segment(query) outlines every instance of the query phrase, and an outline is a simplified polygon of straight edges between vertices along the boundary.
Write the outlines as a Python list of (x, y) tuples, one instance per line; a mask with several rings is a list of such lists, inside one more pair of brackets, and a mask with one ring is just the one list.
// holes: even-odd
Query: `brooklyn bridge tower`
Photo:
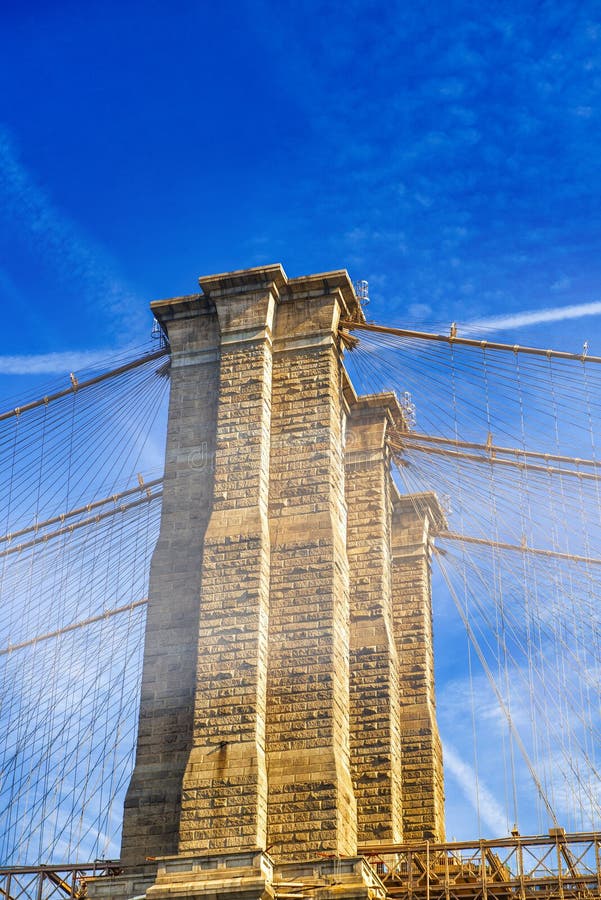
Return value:
[(443, 519), (434, 494), (400, 495), (391, 476), (390, 441), (406, 428), (403, 410), (393, 392), (358, 397), (344, 368), (342, 320), (362, 320), (362, 309), (345, 270), (289, 280), (279, 264), (199, 279), (202, 293), (153, 303), (153, 310), (170, 342), (171, 388), (161, 531), (152, 562), (136, 764), (125, 802), (122, 847), (123, 876), (90, 883), (91, 897), (268, 897), (306, 888), (350, 898), (379, 896), (378, 878), (360, 856), (371, 844), (421, 838), (444, 840), (442, 759), (435, 715), (428, 540)]

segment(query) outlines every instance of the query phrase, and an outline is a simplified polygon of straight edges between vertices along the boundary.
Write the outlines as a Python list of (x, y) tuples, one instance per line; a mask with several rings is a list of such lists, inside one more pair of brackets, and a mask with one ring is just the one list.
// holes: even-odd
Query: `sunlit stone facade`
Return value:
[(401, 497), (391, 477), (389, 437), (405, 430), (404, 415), (393, 393), (358, 398), (344, 368), (339, 322), (364, 315), (344, 270), (290, 280), (278, 265), (199, 279), (202, 293), (153, 303), (153, 310), (169, 339), (171, 351), (171, 391), (161, 532), (152, 563), (136, 766), (126, 798), (122, 847), (123, 877), (89, 885), (92, 897), (146, 897), (273, 896), (282, 880), (326, 885), (335, 864), (348, 897), (381, 897), (378, 878), (359, 857), (362, 846), (419, 837), (444, 838), (442, 760), (435, 716), (429, 570), (429, 538), (442, 519), (434, 496)]

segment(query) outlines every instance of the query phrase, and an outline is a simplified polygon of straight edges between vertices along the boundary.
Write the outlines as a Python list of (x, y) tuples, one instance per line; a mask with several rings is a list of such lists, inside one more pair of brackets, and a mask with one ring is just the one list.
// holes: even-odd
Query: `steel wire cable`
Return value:
[(0, 839), (0, 857), (9, 863), (47, 861), (54, 855), (79, 859), (117, 850), (123, 794), (131, 770), (140, 675), (144, 611), (142, 607), (70, 632), (69, 624), (146, 595), (150, 554), (158, 533), (159, 494), (137, 508), (56, 536), (42, 521), (58, 517), (81, 502), (85, 508), (66, 521), (77, 523), (86, 519), (85, 502), (137, 485), (137, 468), (148, 461), (148, 442), (154, 440), (152, 430), (162, 407), (167, 381), (160, 372), (162, 361), (154, 360), (48, 403), (0, 421), (0, 462), (12, 460), (10, 484), (0, 487), (0, 496), (10, 497), (10, 527), (33, 525), (33, 534), (46, 535), (47, 541), (2, 560), (2, 598), (6, 614), (0, 622), (0, 648), (58, 629), (56, 637), (0, 656), (0, 722), (8, 738), (0, 748), (0, 813), (5, 824)]
[[(601, 621), (598, 606), (601, 576), (585, 559), (601, 558), (601, 514), (599, 484), (559, 471), (536, 471), (534, 466), (506, 467), (491, 461), (436, 455), (436, 448), (400, 437), (398, 480), (402, 492), (412, 495), (419, 510), (421, 493), (434, 491), (440, 498), (451, 497), (451, 520), (462, 525), (454, 530), (492, 542), (490, 547), (454, 546), (441, 536), (435, 542), (445, 555), (439, 557), (459, 597), (467, 581), (467, 614), (514, 724), (518, 721), (542, 790), (564, 816), (581, 826), (598, 825), (601, 796), (596, 758), (601, 733), (599, 691)], [(494, 353), (481, 349), (356, 332), (360, 338), (359, 347), (346, 357), (352, 378), (366, 393), (395, 388), (402, 405), (407, 390), (416, 406), (417, 430), (430, 436), (501, 445), (595, 461), (600, 424), (601, 368), (576, 360)], [(529, 554), (528, 547), (551, 550), (567, 558), (539, 560)], [(513, 553), (495, 548), (495, 543), (515, 546)], [(540, 824), (549, 818), (543, 804)], [(513, 782), (521, 778), (518, 763)], [(487, 754), (478, 752), (479, 766)]]

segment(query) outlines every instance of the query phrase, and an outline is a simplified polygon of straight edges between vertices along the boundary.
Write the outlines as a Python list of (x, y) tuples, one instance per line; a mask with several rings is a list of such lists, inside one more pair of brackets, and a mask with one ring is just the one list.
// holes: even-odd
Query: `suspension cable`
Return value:
[(0, 422), (14, 417), (18, 417), (23, 413), (40, 407), (89, 387), (125, 373), (149, 362), (166, 356), (170, 352), (168, 348), (164, 348), (139, 358), (105, 373), (93, 377), (80, 383), (72, 374), (70, 387), (63, 390), (33, 401), (0, 414)]
[(25, 641), (0, 648), (0, 656), (6, 655), (25, 648), (70, 632), (108, 619), (125, 612), (129, 612), (137, 608), (148, 604), (148, 598), (144, 598), (137, 601), (115, 608), (104, 611), (102, 613), (49, 632), (39, 635)]
[(127, 504), (121, 504), (115, 508), (85, 519), (72, 523), (67, 526), (45, 534), (0, 552), (0, 558), (2, 558), (15, 553), (19, 553), (34, 546), (45, 543), (51, 539), (69, 533), (86, 526), (96, 524), (119, 513), (123, 513), (137, 507), (156, 499), (162, 497), (162, 491), (148, 494), (146, 496)]
[(0, 543), (10, 542), (16, 538), (32, 532), (36, 532), (59, 522), (63, 522), (67, 519), (93, 510), (112, 502), (116, 504), (119, 500), (140, 492), (146, 492), (147, 497), (150, 498), (150, 492), (152, 488), (162, 483), (163, 479), (159, 478), (146, 482), (139, 476), (140, 481), (137, 486), (92, 502), (80, 507), (52, 517), (42, 521), (36, 521), (31, 525), (16, 531), (0, 536)]
[(573, 554), (529, 546), (525, 544), (514, 544), (506, 542), (487, 539), (443, 530), (436, 533), (436, 537), (459, 542), (491, 547), (510, 551), (584, 563), (590, 565), (601, 565), (601, 558)]
[(601, 356), (590, 356), (586, 354), (574, 354), (570, 352), (501, 343), (475, 339), (461, 338), (454, 335), (444, 335), (383, 326), (370, 323), (341, 320), (340, 327), (353, 330), (357, 329), (374, 333), (385, 334), (445, 343), (451, 345), (460, 345), (489, 350), (497, 350), (511, 352), (515, 354), (521, 353), (543, 357), (573, 360), (578, 360), (584, 363), (601, 363)]

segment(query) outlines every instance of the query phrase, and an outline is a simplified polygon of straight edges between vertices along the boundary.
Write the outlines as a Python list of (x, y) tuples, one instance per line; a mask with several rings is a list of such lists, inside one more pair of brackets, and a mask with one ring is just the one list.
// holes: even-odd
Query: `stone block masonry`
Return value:
[(160, 314), (169, 332), (171, 348), (171, 385), (161, 528), (151, 565), (139, 726), (135, 769), (125, 801), (121, 856), (125, 865), (144, 865), (146, 857), (178, 852), (182, 781), (191, 748), (194, 728), (192, 714), (197, 676), (200, 580), (206, 528), (209, 520), (213, 491), (212, 467), (219, 389), (219, 328), (212, 304), (199, 295), (172, 300)]
[(356, 809), (350, 774), (349, 747), (349, 586), (344, 489), (342, 370), (336, 336), (339, 314), (358, 312), (354, 293), (344, 274), (328, 275), (326, 293), (322, 277), (289, 283), (289, 293), (278, 309), (274, 362), (270, 488), (271, 575), (268, 668), (267, 741), (269, 789), (268, 816), (268, 840), (277, 859), (307, 859), (318, 851), (346, 855), (356, 854)]
[(394, 631), (400, 665), (403, 805), (403, 831), (405, 840), (430, 840), (441, 842), (445, 840), (444, 817), (444, 788), (442, 750), (436, 719), (434, 681), (429, 534), (444, 524), (444, 516), (434, 493), (395, 497), (392, 524), (392, 570)]
[(183, 781), (179, 847), (180, 853), (262, 847), (267, 843), (267, 779), (265, 750), (266, 692), (270, 557), (268, 515), (269, 458), (271, 419), (273, 321), (281, 278), (276, 271), (272, 280), (261, 273), (239, 279), (202, 279), (201, 286), (214, 303), (221, 333), (221, 346), (212, 510), (205, 535), (200, 595), (201, 616), (199, 633), (192, 748)]
[(347, 549), (349, 560), (351, 584), (350, 623), (350, 687), (351, 761), (357, 807), (358, 839), (363, 846), (384, 841), (401, 841), (403, 832), (402, 809), (401, 704), (397, 648), (395, 643), (391, 588), (391, 520), (392, 510), (390, 468), (387, 433), (391, 427), (401, 432), (404, 427), (402, 412), (394, 394), (360, 397), (351, 405), (347, 431), (346, 458), (346, 497), (348, 509)]
[[(357, 397), (344, 368), (339, 319), (361, 319), (362, 311), (346, 271), (288, 279), (279, 264), (199, 279), (203, 293), (154, 303), (152, 308), (170, 340), (172, 377), (161, 532), (152, 563), (136, 764), (125, 803), (122, 858), (130, 873), (114, 884), (114, 900), (143, 885), (148, 897), (270, 897), (290, 866), (315, 873), (314, 859), (326, 855), (354, 860), (359, 847), (410, 838), (443, 836), (442, 762), (434, 706), (428, 541), (440, 518), (435, 499), (399, 497), (391, 476), (388, 434), (406, 427), (394, 394)], [(353, 861), (345, 878), (345, 897), (381, 896), (378, 878)], [(105, 885), (90, 884), (90, 896), (108, 896)], [(318, 890), (329, 896), (327, 881)]]

